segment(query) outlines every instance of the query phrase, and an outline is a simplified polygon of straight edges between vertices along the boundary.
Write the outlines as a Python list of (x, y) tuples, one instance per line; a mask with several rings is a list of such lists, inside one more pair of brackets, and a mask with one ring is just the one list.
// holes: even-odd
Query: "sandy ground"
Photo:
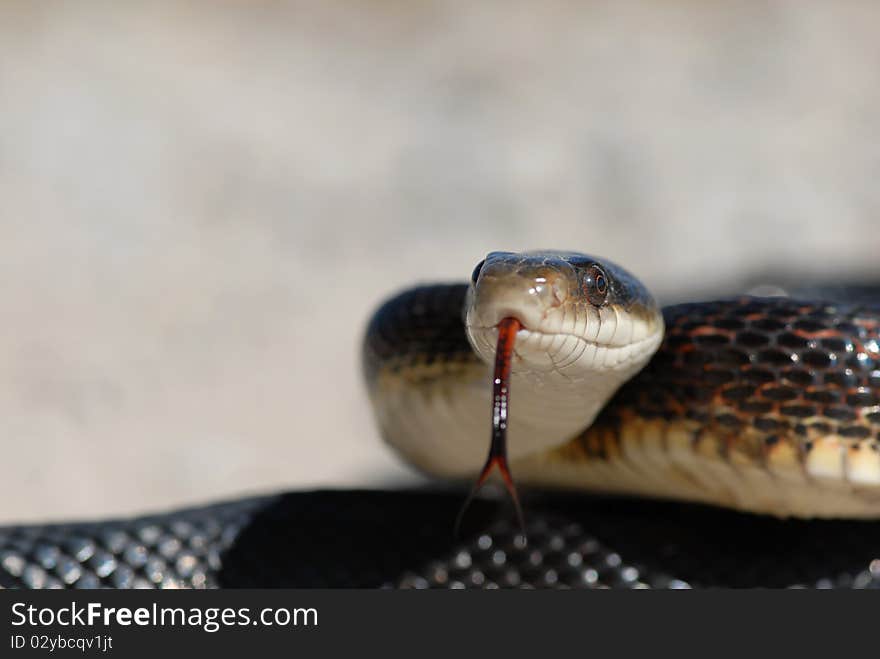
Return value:
[(2, 459), (1, 521), (128, 513), (282, 488), (412, 483), (417, 477), (382, 445), (372, 424), (358, 371), (359, 337), (371, 309), (389, 292), (414, 281), (465, 278), (486, 250), (565, 246), (598, 253), (626, 264), (665, 297), (708, 288), (775, 264), (810, 273), (869, 273), (877, 268), (880, 197), (880, 4), (850, 2), (400, 2), (0, 3), (0, 431)]

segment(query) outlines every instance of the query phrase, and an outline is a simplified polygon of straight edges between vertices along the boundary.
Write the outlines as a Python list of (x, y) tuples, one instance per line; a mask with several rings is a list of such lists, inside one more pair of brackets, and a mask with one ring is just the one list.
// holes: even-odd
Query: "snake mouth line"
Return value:
[[(560, 371), (577, 362), (591, 347), (594, 351), (594, 356), (598, 350), (612, 351), (620, 357), (611, 364), (593, 364), (608, 369), (624, 367), (641, 359), (646, 351), (657, 343), (658, 337), (652, 334), (638, 340), (623, 344), (616, 344), (590, 340), (582, 335), (569, 332), (548, 332), (527, 328), (520, 321), (520, 327), (516, 333), (516, 343), (520, 350), (515, 350), (513, 355), (516, 361), (528, 363), (531, 368), (536, 368), (531, 360), (523, 357), (520, 351), (525, 347), (530, 351), (540, 352), (550, 358), (551, 364), (545, 371), (549, 372)], [(493, 333), (497, 337), (498, 325), (466, 325), (468, 332), (480, 346), (479, 352), (488, 355), (494, 355), (496, 345), (488, 336)], [(562, 354), (565, 341), (570, 338), (578, 342)], [(553, 342), (559, 338), (564, 342), (553, 350)], [(619, 356), (619, 351), (629, 348), (626, 355)], [(546, 347), (539, 344), (543, 341), (547, 342)], [(538, 341), (537, 346), (531, 344)]]
[[(532, 329), (522, 326), (516, 333), (517, 341), (536, 336), (544, 338), (569, 337), (579, 340), (590, 346), (609, 348), (615, 348), (624, 347), (624, 345), (618, 345), (609, 343), (605, 343), (591, 340), (581, 335), (570, 332), (548, 332)], [(487, 326), (481, 325), (466, 325), (467, 329), (471, 331), (487, 332), (498, 331), (498, 325)], [(647, 339), (643, 339), (638, 342), (633, 342), (633, 346)]]

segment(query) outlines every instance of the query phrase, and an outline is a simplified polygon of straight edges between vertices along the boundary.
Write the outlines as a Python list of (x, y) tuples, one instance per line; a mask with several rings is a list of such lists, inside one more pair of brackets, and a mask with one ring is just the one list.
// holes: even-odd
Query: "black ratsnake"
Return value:
[[(134, 520), (0, 529), (0, 586), (226, 586), (501, 587), (880, 586), (880, 524), (866, 518), (880, 517), (880, 349), (880, 306), (872, 302), (822, 302), (820, 297), (746, 297), (659, 309), (641, 283), (617, 265), (577, 253), (542, 252), (521, 254), (493, 253), (475, 270), (471, 284), (421, 286), (393, 297), (376, 312), (366, 332), (363, 355), (368, 386), (384, 437), (407, 458), (426, 471), (455, 479), (473, 478), (485, 447), (489, 370), (499, 320), (515, 316), (518, 322), (512, 382), (515, 401), (510, 422), (510, 466), (518, 481), (531, 484), (524, 502), (529, 543), (524, 543), (515, 523), (488, 500), (477, 500), (457, 541), (451, 532), (462, 498), (460, 493), (326, 492), (289, 494)], [(680, 502), (623, 500), (603, 494), (641, 495)], [(572, 489), (594, 490), (603, 495), (573, 494)]]

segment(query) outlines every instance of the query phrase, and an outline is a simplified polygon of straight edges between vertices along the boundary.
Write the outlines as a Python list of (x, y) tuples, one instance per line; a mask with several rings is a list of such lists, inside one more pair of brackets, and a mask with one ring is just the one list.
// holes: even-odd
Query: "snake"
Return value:
[(371, 316), (362, 337), (362, 366), (370, 401), (382, 436), (404, 459), (441, 482), (479, 483), (492, 466), (523, 490), (524, 529), (497, 511), (492, 498), (474, 498), (460, 539), (450, 532), (463, 499), (459, 488), (295, 491), (126, 518), (0, 526), (0, 588), (99, 588), (336, 587), (422, 588), (551, 587), (592, 588), (781, 587), (785, 586), (880, 588), (880, 340), (880, 307), (877, 287), (809, 287), (789, 296), (743, 296), (660, 307), (642, 281), (611, 261), (580, 253), (545, 251), (491, 253), (475, 267), (469, 282), (417, 285), (389, 297)]
[[(511, 474), (528, 486), (685, 501), (785, 518), (879, 518), (880, 506), (880, 307), (797, 299), (784, 296), (747, 296), (661, 307), (641, 280), (616, 263), (579, 252), (543, 250), (524, 252), (491, 252), (475, 267), (470, 282), (416, 286), (389, 298), (370, 318), (363, 344), (363, 368), (375, 416), (383, 438), (407, 461), (430, 476), (459, 480), (475, 477), (485, 455), (487, 411), (491, 409), (497, 427), (501, 401), (507, 445), (494, 447), (478, 481), (483, 482), (491, 465), (499, 465), (510, 486)], [(490, 371), (502, 349), (511, 353), (503, 361), (510, 375)]]

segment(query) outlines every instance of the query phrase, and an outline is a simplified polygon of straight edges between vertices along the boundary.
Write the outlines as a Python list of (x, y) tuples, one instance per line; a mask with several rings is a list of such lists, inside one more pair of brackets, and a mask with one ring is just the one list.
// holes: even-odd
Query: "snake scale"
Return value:
[[(463, 499), (460, 491), (336, 491), (290, 493), (138, 518), (92, 522), (0, 527), (0, 587), (228, 587), (251, 586), (677, 588), (695, 586), (764, 587), (880, 587), (880, 524), (868, 518), (880, 517), (880, 350), (880, 310), (874, 288), (861, 296), (744, 297), (659, 308), (639, 281), (611, 262), (575, 253), (544, 252), (523, 254), (493, 253), (476, 269), (471, 283), (419, 286), (392, 297), (372, 316), (364, 341), (364, 372), (384, 437), (406, 458), (429, 473), (467, 482), (477, 473), (485, 453), (491, 399), (489, 362), (497, 334), (491, 324), (512, 315), (523, 321), (513, 361), (510, 451), (512, 473), (522, 485), (528, 541), (525, 545), (513, 519), (491, 499), (476, 499), (458, 540), (450, 531)], [(567, 308), (572, 315), (554, 328), (563, 338), (541, 337), (534, 325)]]

